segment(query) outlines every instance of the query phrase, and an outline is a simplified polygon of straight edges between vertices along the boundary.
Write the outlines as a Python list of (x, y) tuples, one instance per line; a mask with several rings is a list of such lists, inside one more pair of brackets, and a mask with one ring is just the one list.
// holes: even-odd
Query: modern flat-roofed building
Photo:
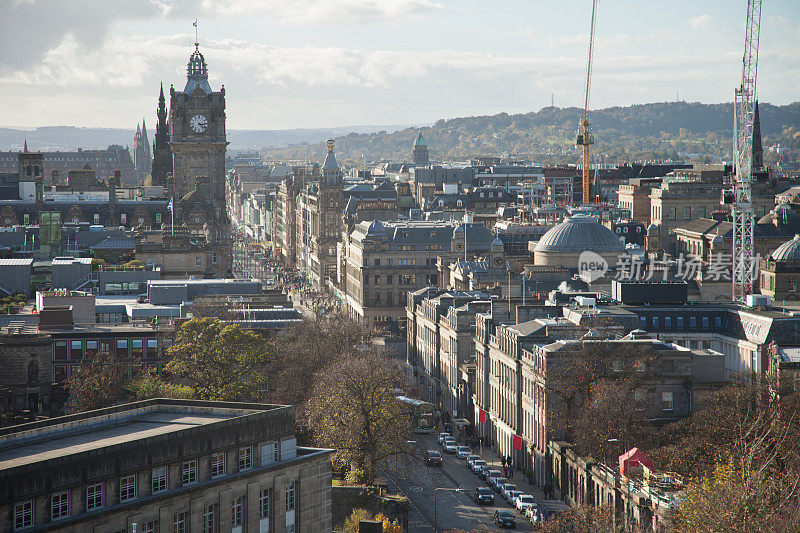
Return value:
[(0, 531), (129, 532), (136, 523), (138, 532), (230, 531), (235, 532), (316, 532), (331, 531), (331, 450), (296, 447), (294, 407), (262, 404), (163, 399), (155, 399), (0, 429), (0, 483), (5, 489), (0, 496)]

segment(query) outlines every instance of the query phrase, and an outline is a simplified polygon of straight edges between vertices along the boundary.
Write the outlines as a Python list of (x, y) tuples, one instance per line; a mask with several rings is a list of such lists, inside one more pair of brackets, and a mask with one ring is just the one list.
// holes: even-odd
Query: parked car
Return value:
[(478, 474), (484, 466), (488, 466), (485, 460), (479, 459), (475, 459), (472, 463), (470, 468), (472, 469), (473, 473)]
[(459, 446), (458, 445), (456, 454), (459, 459), (465, 459), (469, 456), (471, 451), (469, 446)]
[(504, 528), (516, 528), (516, 519), (514, 515), (510, 511), (506, 510), (499, 510), (495, 512), (494, 518), (494, 522), (500, 526)]
[(457, 446), (455, 442), (453, 441), (445, 441), (444, 446), (444, 451), (449, 454), (455, 454), (457, 451)]
[(452, 437), (449, 433), (445, 432), (442, 432), (438, 434), (438, 444), (441, 445), (442, 445), (443, 441), (448, 437), (452, 438)]
[(496, 471), (492, 471), (495, 472), (491, 474), (487, 474), (486, 481), (492, 488), (496, 490), (496, 481), (501, 478), (505, 481), (508, 481), (503, 476), (502, 472)]
[(501, 493), (503, 497), (506, 501), (509, 501), (508, 492), (513, 491), (517, 490), (517, 486), (515, 484), (511, 483), (506, 483), (503, 487)]
[(522, 491), (518, 490), (513, 490), (508, 491), (507, 490), (504, 496), (508, 504), (512, 506), (515, 506), (516, 499), (519, 495), (523, 494)]
[(445, 437), (441, 444), (442, 448), (443, 448), (449, 443), (453, 445), (454, 446), (456, 446), (456, 442), (454, 438), (452, 436), (449, 436)]
[(480, 459), (480, 456), (474, 455), (475, 454), (471, 454), (467, 456), (466, 461), (466, 467), (472, 470), (472, 466), (475, 460)]
[(481, 477), (485, 480), (491, 485), (492, 484), (491, 479), (495, 477), (502, 477), (502, 472), (490, 468)]
[(491, 481), (491, 485), (495, 492), (500, 493), (502, 492), (502, 487), (505, 483), (509, 483), (507, 479), (503, 477), (494, 477)]
[(436, 450), (427, 450), (426, 455), (426, 461), (427, 465), (432, 466), (442, 466), (443, 460), (440, 452)]
[[(492, 467), (488, 464), (483, 464), (478, 472), (479, 477), (480, 477), (485, 480), (487, 478), (487, 474), (491, 471), (492, 471)], [(498, 471), (493, 471), (496, 472)]]
[(494, 495), (490, 489), (486, 487), (477, 487), (475, 493), (475, 501), (480, 504), (494, 504), (495, 499)]
[(533, 496), (526, 494), (520, 494), (517, 498), (515, 504), (517, 510), (524, 514), (527, 508), (537, 503)]

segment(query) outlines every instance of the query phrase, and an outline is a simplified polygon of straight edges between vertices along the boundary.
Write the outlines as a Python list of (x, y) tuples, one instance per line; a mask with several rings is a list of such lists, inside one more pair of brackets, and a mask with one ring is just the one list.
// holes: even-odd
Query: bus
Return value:
[(435, 430), (434, 407), (431, 403), (409, 397), (398, 395), (396, 399), (409, 406), (411, 412), (413, 429), (415, 433), (433, 433)]

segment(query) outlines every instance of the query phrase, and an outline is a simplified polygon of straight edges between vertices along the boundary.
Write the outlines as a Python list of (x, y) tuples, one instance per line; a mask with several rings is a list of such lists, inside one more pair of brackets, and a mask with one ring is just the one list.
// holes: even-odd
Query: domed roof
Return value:
[(782, 225), (795, 224), (800, 222), (800, 217), (787, 203), (782, 203), (775, 207), (775, 209), (763, 216), (758, 222), (760, 224), (767, 224)]
[(422, 134), (421, 130), (418, 130), (418, 135), (414, 142), (414, 146), (427, 146), (427, 143), (425, 139)]
[(800, 235), (795, 235), (793, 239), (782, 244), (770, 254), (775, 261), (783, 262), (800, 261)]
[(324, 162), (322, 167), (323, 171), (338, 171), (339, 167), (334, 154), (334, 147), (335, 143), (332, 139), (327, 141), (327, 147), (328, 151)]
[(385, 227), (379, 220), (375, 220), (368, 225), (367, 232), (368, 235), (388, 235)]
[(198, 87), (207, 94), (212, 92), (211, 88), (208, 82), (208, 77), (207, 66), (204, 57), (199, 51), (199, 47), (197, 42), (195, 51), (191, 54), (187, 68), (187, 83), (183, 93), (190, 94)]
[(592, 217), (576, 215), (568, 218), (545, 233), (535, 246), (534, 252), (581, 252), (585, 251), (606, 252), (625, 252), (625, 246), (611, 230), (595, 221)]

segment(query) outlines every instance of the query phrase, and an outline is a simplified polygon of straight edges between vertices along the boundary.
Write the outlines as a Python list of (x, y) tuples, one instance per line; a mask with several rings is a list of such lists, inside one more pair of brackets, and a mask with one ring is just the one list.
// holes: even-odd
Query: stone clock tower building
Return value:
[(230, 225), (226, 210), (225, 191), (226, 122), (224, 85), (218, 92), (213, 91), (208, 81), (207, 65), (197, 42), (188, 63), (186, 85), (182, 93), (170, 87), (169, 136), (169, 146), (172, 157), (172, 174), (167, 180), (167, 186), (174, 203), (175, 235), (179, 232), (205, 236), (206, 247), (209, 251), (207, 271), (215, 276), (226, 275), (230, 265)]

